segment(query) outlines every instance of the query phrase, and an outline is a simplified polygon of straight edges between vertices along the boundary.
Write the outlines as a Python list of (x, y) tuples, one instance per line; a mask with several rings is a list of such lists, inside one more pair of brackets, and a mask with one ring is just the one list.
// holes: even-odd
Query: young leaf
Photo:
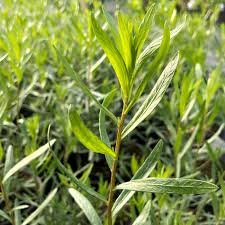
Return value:
[(68, 190), (70, 194), (82, 210), (91, 224), (94, 225), (102, 225), (101, 219), (99, 217), (96, 211), (92, 205), (86, 197), (76, 190), (72, 188), (69, 188)]
[(144, 207), (142, 211), (138, 217), (136, 219), (132, 225), (146, 225), (146, 223), (148, 219), (151, 209), (151, 201), (149, 200)]
[(121, 54), (123, 58), (126, 65), (126, 67), (128, 71), (128, 76), (131, 71), (132, 71), (134, 64), (135, 53), (133, 50), (133, 42), (132, 35), (133, 27), (131, 23), (130, 23), (125, 15), (119, 12), (118, 15), (118, 25), (120, 38), (122, 50)]
[(120, 84), (122, 90), (122, 94), (123, 98), (127, 98), (128, 97), (129, 87), (128, 73), (127, 70), (125, 63), (120, 53), (113, 42), (107, 34), (108, 33), (104, 32), (95, 19), (93, 15), (92, 14), (92, 19), (91, 21), (93, 30), (97, 38), (101, 45), (109, 60), (114, 69)]
[(104, 111), (117, 125), (117, 119), (108, 109), (101, 105), (85, 84), (78, 75), (73, 69), (67, 60), (60, 51), (60, 50), (55, 47), (55, 49), (57, 53), (59, 59), (63, 61), (62, 62), (64, 65), (67, 73), (72, 76), (75, 80), (77, 85), (81, 88), (83, 92), (95, 102), (100, 109), (104, 110)]
[(146, 192), (161, 193), (165, 193), (186, 194), (203, 194), (213, 192), (217, 190), (218, 188), (216, 185), (205, 181), (191, 179), (179, 178), (144, 178), (146, 179), (131, 180), (133, 181), (126, 182), (121, 184), (116, 187), (116, 189), (124, 189), (128, 190)]
[(165, 92), (171, 81), (178, 63), (179, 56), (177, 53), (177, 56), (170, 61), (160, 76), (158, 80), (150, 93), (139, 109), (131, 120), (128, 124), (124, 129), (122, 135), (122, 139), (126, 136), (134, 129), (147, 117), (151, 114), (161, 100)]
[[(148, 177), (151, 173), (155, 167), (160, 156), (162, 151), (163, 146), (163, 142), (160, 140), (151, 152), (142, 165), (135, 174), (132, 178), (132, 180), (144, 178)], [(134, 191), (124, 190), (123, 190), (116, 200), (113, 206), (112, 210), (113, 218), (129, 200), (134, 194), (135, 193)]]
[(30, 223), (32, 221), (33, 221), (36, 216), (47, 206), (54, 197), (57, 192), (57, 188), (55, 188), (47, 197), (39, 206), (36, 210), (27, 217), (21, 225), (26, 225)]
[[(100, 110), (99, 115), (99, 129), (101, 140), (109, 146), (110, 146), (110, 141), (107, 133), (105, 121), (105, 112), (102, 110)], [(104, 100), (102, 104), (104, 107), (108, 107), (108, 106), (112, 101), (117, 89), (115, 89), (108, 93)], [(106, 155), (107, 156), (105, 156), (110, 169), (112, 168), (112, 158)]]
[(88, 149), (95, 152), (111, 156), (111, 157), (115, 157), (115, 152), (111, 149), (103, 142), (91, 131), (87, 128), (76, 111), (74, 110), (73, 110), (69, 112), (69, 118), (71, 125), (72, 130), (75, 135), (82, 144)]
[(138, 29), (138, 31), (135, 37), (135, 45), (137, 56), (138, 57), (140, 53), (147, 38), (150, 31), (154, 15), (155, 15), (155, 4), (152, 4), (149, 8), (142, 21)]
[[(161, 45), (161, 41), (162, 43), (163, 36), (161, 36), (151, 42), (143, 51), (138, 58), (136, 63), (138, 67), (140, 67), (146, 62), (150, 55), (151, 56)], [(176, 37), (183, 28), (185, 24), (186, 23), (183, 23), (179, 25), (174, 29), (170, 32), (170, 40), (171, 40)], [(139, 71), (140, 68), (136, 69)]]
[[(168, 24), (165, 24), (164, 31), (163, 39), (161, 43), (160, 48), (158, 53), (154, 59), (151, 63), (150, 68), (149, 68), (147, 73), (139, 86), (131, 102), (128, 107), (128, 111), (134, 105), (139, 98), (143, 92), (147, 84), (159, 66), (167, 54), (169, 49), (170, 39), (170, 31), (167, 25)], [(139, 69), (140, 68), (137, 63), (137, 70), (135, 70), (132, 79), (133, 82), (136, 77)]]
[[(15, 173), (19, 170), (27, 165), (32, 161), (43, 154), (44, 153), (49, 149), (49, 143), (46, 144), (31, 154), (24, 158), (20, 161), (7, 172), (4, 177), (2, 183), (4, 183)], [(50, 141), (50, 145), (52, 145), (54, 144), (56, 140), (54, 139)]]

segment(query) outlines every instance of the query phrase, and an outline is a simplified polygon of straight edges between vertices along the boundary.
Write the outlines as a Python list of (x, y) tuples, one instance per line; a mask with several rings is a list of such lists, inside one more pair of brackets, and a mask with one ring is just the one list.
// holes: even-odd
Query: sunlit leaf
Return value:
[(216, 191), (218, 188), (216, 185), (209, 182), (199, 180), (180, 178), (144, 178), (146, 179), (131, 180), (133, 181), (126, 182), (121, 184), (116, 187), (116, 189), (124, 189), (128, 190), (146, 192), (161, 193), (165, 193), (186, 194), (204, 194)]
[(114, 69), (120, 84), (122, 90), (123, 98), (127, 98), (128, 97), (129, 87), (128, 73), (127, 70), (125, 63), (120, 53), (113, 42), (108, 35), (107, 32), (103, 31), (102, 29), (95, 19), (93, 15), (92, 16), (92, 27), (95, 34), (102, 47), (108, 58), (110, 62)]
[(157, 81), (152, 90), (143, 103), (139, 109), (128, 124), (124, 129), (122, 134), (123, 138), (127, 135), (134, 129), (147, 117), (151, 114), (161, 100), (171, 81), (178, 63), (179, 55), (178, 55), (169, 62)]
[(115, 157), (115, 152), (111, 149), (95, 135), (92, 131), (87, 128), (76, 111), (74, 109), (69, 112), (69, 117), (71, 125), (72, 130), (75, 135), (82, 144), (88, 149), (95, 152), (111, 156), (111, 157)]
[[(141, 178), (145, 178), (149, 176), (155, 167), (160, 156), (162, 151), (163, 146), (163, 142), (161, 141), (159, 141), (141, 166), (132, 178), (132, 180), (140, 179)], [(112, 210), (113, 214), (113, 218), (121, 209), (129, 200), (134, 194), (135, 193), (134, 191), (124, 190), (123, 190), (116, 200), (114, 204)]]

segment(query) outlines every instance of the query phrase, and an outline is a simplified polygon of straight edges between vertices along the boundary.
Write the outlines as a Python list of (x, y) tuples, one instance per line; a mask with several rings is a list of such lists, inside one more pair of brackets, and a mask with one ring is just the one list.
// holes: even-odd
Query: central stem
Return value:
[(122, 113), (118, 123), (118, 125), (116, 137), (115, 153), (116, 155), (115, 159), (113, 161), (111, 175), (110, 186), (108, 200), (107, 216), (108, 220), (108, 225), (112, 225), (112, 210), (113, 202), (114, 192), (116, 177), (117, 168), (119, 155), (121, 142), (122, 136), (122, 132), (125, 119), (126, 115), (125, 111), (126, 111), (127, 104), (125, 103), (124, 102)]

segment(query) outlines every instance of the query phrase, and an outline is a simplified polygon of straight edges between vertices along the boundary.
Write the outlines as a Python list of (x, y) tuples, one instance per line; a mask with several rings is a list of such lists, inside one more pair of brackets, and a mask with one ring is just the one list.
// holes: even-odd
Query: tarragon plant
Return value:
[[(173, 56), (164, 68), (156, 83), (152, 89), (142, 102), (139, 100), (143, 99), (143, 91), (148, 92), (146, 88), (152, 78), (161, 68), (168, 55), (170, 41), (179, 33), (183, 26), (182, 24), (171, 31), (165, 22), (163, 35), (146, 45), (151, 28), (155, 12), (155, 5), (151, 5), (139, 26), (120, 11), (117, 15), (118, 24), (116, 24), (113, 17), (103, 10), (108, 27), (107, 31), (101, 28), (94, 15), (90, 15), (91, 28), (103, 50), (105, 54), (101, 59), (106, 56), (113, 68), (119, 84), (120, 91), (112, 90), (106, 95), (102, 105), (96, 98), (92, 92), (73, 69), (61, 52), (56, 47), (56, 51), (66, 70), (66, 73), (73, 76), (77, 86), (91, 99), (95, 102), (100, 111), (99, 116), (99, 122), (100, 138), (89, 129), (82, 120), (75, 108), (70, 109), (69, 114), (69, 118), (72, 130), (78, 140), (88, 149), (94, 152), (104, 154), (106, 158), (111, 174), (110, 184), (108, 192), (108, 198), (102, 195), (83, 183), (71, 172), (62, 164), (53, 151), (51, 152), (60, 172), (67, 176), (73, 185), (68, 190), (71, 195), (82, 210), (92, 225), (103, 225), (103, 219), (105, 224), (111, 225), (115, 223), (117, 214), (136, 192), (170, 193), (183, 194), (202, 194), (215, 191), (218, 187), (211, 183), (204, 181), (182, 178), (159, 178), (149, 177), (156, 165), (162, 151), (163, 145), (161, 139), (157, 144), (134, 175), (129, 182), (122, 183), (116, 186), (116, 180), (117, 170), (122, 140), (134, 130), (139, 124), (153, 113), (166, 91), (174, 75), (179, 59), (178, 53)], [(54, 144), (55, 140), (50, 141), (45, 145), (25, 158), (9, 169), (7, 169), (7, 162), (4, 176), (1, 182), (1, 189), (7, 206), (8, 198), (6, 194), (10, 179), (12, 175), (38, 157), (45, 153)], [(88, 199), (82, 193), (88, 196), (92, 196), (105, 203), (106, 207), (107, 218), (106, 219), (100, 217)], [(23, 221), (22, 225), (28, 224), (44, 209), (57, 193), (57, 187), (49, 195), (43, 203), (27, 218)], [(120, 94), (123, 105), (121, 115), (118, 117), (111, 112), (108, 108), (116, 94)], [(112, 120), (117, 129), (115, 146), (111, 146), (105, 123), (106, 116)], [(149, 200), (140, 215), (136, 219), (132, 225), (143, 224), (148, 220), (151, 203)], [(126, 121), (126, 117), (137, 104), (137, 102), (140, 102), (140, 106), (130, 121)], [(3, 216), (13, 223), (14, 220), (13, 215), (0, 211)], [(123, 190), (115, 200), (114, 193), (118, 190)], [(153, 59), (149, 64), (149, 58)]]
[[(155, 12), (155, 6), (153, 5), (149, 8), (140, 25), (136, 24), (120, 11), (117, 15), (118, 24), (108, 13), (103, 10), (104, 15), (107, 22), (108, 30), (106, 31), (100, 26), (92, 13), (91, 20), (92, 29), (96, 37), (115, 72), (121, 90), (122, 110), (121, 114), (118, 119), (107, 107), (111, 102), (116, 92), (115, 90), (111, 91), (105, 98), (104, 102), (100, 104), (93, 94), (85, 85), (74, 71), (60, 52), (57, 50), (66, 68), (68, 73), (73, 74), (78, 85), (89, 97), (95, 101), (100, 110), (99, 126), (101, 138), (97, 137), (92, 131), (88, 129), (74, 108), (70, 110), (69, 115), (72, 131), (80, 142), (89, 150), (105, 155), (111, 172), (111, 176), (108, 197), (106, 202), (107, 208), (107, 224), (112, 225), (115, 221), (117, 214), (128, 201), (136, 191), (143, 192), (166, 193), (191, 194), (200, 194), (215, 191), (217, 186), (208, 182), (197, 180), (181, 178), (148, 178), (148, 177), (156, 165), (163, 147), (162, 140), (158, 143), (134, 176), (129, 182), (123, 183), (116, 186), (116, 176), (122, 140), (129, 134), (144, 120), (151, 115), (162, 98), (168, 87), (174, 75), (179, 59), (179, 53), (173, 56), (163, 70), (153, 88), (141, 104), (131, 120), (126, 123), (126, 117), (141, 97), (153, 75), (158, 71), (168, 54), (170, 42), (180, 31), (183, 25), (179, 26), (170, 32), (167, 22), (164, 26), (163, 36), (145, 45), (145, 43), (148, 38)], [(91, 203), (77, 190), (70, 188), (69, 192), (84, 212), (91, 224), (96, 225), (102, 224), (101, 220)], [(108, 135), (106, 131), (105, 120), (106, 115), (112, 119), (117, 127), (115, 146), (111, 147)], [(105, 201), (105, 198), (92, 190), (87, 190), (78, 184), (83, 190)], [(154, 57), (147, 69), (147, 71), (143, 71), (143, 66), (149, 63), (149, 59), (154, 53)], [(114, 192), (121, 189), (123, 190), (114, 202)], [(143, 213), (148, 212), (144, 208)], [(140, 218), (137, 218), (136, 225)]]

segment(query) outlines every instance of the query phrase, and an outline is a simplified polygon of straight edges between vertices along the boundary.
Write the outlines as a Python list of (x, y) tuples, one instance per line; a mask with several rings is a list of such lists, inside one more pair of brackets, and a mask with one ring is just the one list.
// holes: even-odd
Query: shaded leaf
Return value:
[(102, 225), (101, 219), (99, 217), (96, 211), (92, 205), (86, 197), (76, 190), (72, 188), (69, 188), (68, 190), (71, 195), (76, 202), (82, 210), (91, 224), (94, 225)]
[[(105, 120), (105, 112), (102, 110), (100, 110), (99, 115), (99, 128), (100, 136), (101, 140), (109, 146), (110, 146), (110, 141), (107, 132)], [(117, 89), (115, 89), (113, 90), (107, 94), (102, 104), (104, 107), (108, 107), (111, 102), (112, 102), (113, 98), (116, 93)], [(106, 155), (107, 156), (105, 156), (110, 169), (112, 168), (112, 158)]]
[(55, 49), (58, 55), (58, 58), (61, 60), (65, 67), (67, 73), (75, 79), (76, 83), (88, 97), (92, 99), (97, 105), (100, 109), (104, 110), (107, 115), (117, 124), (117, 118), (106, 108), (99, 103), (99, 102), (91, 92), (89, 89), (81, 79), (78, 75), (73, 69), (67, 60), (60, 51), (60, 50), (55, 47)]
[(44, 153), (49, 149), (49, 144), (52, 145), (54, 144), (56, 140), (54, 139), (49, 142), (51, 143), (48, 143), (41, 147), (37, 150), (31, 154), (24, 158), (20, 161), (7, 172), (4, 177), (2, 183), (5, 183), (7, 180), (9, 178), (15, 173), (19, 170), (27, 165), (32, 161), (43, 154)]
[(55, 188), (47, 197), (38, 207), (34, 212), (30, 214), (31, 215), (27, 217), (21, 225), (26, 225), (30, 223), (32, 221), (33, 221), (36, 216), (41, 213), (42, 210), (46, 207), (47, 207), (50, 202), (54, 197), (57, 192), (57, 188)]
[(138, 217), (136, 219), (132, 225), (147, 225), (146, 223), (148, 219), (151, 209), (151, 201), (149, 200), (144, 207), (142, 211)]

